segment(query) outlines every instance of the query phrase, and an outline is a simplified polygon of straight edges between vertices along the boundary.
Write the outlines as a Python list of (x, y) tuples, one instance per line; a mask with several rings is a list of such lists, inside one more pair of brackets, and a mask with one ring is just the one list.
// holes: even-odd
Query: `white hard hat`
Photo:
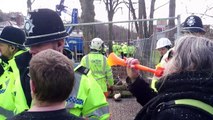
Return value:
[(103, 44), (104, 44), (103, 40), (102, 40), (99, 38), (95, 38), (93, 39), (92, 39), (90, 47), (91, 49), (100, 50), (103, 48)]
[(171, 46), (172, 45), (170, 40), (167, 38), (160, 38), (157, 42), (156, 49), (162, 48), (166, 46)]

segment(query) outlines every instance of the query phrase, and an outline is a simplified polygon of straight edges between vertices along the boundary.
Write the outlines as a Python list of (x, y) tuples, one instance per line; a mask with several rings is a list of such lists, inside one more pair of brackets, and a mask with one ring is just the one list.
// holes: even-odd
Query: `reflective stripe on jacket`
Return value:
[(15, 107), (14, 100), (14, 94), (13, 90), (14, 86), (14, 81), (15, 81), (13, 77), (11, 77), (12, 72), (10, 71), (5, 71), (0, 77), (0, 120), (7, 119), (5, 118), (10, 117), (14, 115), (13, 110), (14, 112)]
[(70, 111), (73, 114), (91, 119), (105, 120), (109, 118), (109, 106), (103, 93), (100, 87), (94, 79), (90, 74), (92, 74), (89, 72), (88, 74), (80, 73), (77, 69), (79, 69), (79, 66), (77, 66), (77, 67), (75, 70), (75, 82), (74, 87), (68, 99), (67, 98), (67, 102), (66, 106)]

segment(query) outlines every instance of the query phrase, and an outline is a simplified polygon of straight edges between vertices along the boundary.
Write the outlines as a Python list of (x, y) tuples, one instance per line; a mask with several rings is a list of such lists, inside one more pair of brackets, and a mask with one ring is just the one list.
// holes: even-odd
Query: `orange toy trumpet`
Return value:
[[(107, 59), (109, 65), (111, 66), (118, 65), (123, 66), (127, 66), (126, 61), (123, 59), (122, 59), (119, 57), (114, 53), (110, 53), (110, 54)], [(155, 76), (160, 77), (162, 76), (164, 68), (160, 67), (156, 68), (158, 69), (154, 69), (138, 64), (137, 63), (134, 67), (139, 70), (145, 71), (155, 74)]]

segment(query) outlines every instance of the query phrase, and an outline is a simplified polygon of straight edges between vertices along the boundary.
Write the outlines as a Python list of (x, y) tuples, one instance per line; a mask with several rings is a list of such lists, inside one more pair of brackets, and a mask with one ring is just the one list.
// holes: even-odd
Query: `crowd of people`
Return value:
[[(64, 111), (64, 106), (70, 114), (87, 119), (96, 119), (105, 120), (110, 118), (109, 109), (109, 105), (100, 86), (92, 76), (91, 71), (86, 67), (79, 65), (76, 68), (70, 67), (73, 71), (67, 72), (68, 68), (62, 68), (68, 65), (61, 60), (60, 66), (54, 63), (56, 69), (51, 66), (50, 62), (59, 61), (55, 57), (60, 56), (53, 52), (49, 53), (45, 51), (42, 56), (38, 54), (44, 50), (51, 49), (62, 53), (69, 58), (67, 51), (64, 51), (64, 38), (68, 35), (65, 30), (63, 23), (59, 15), (55, 11), (48, 9), (39, 9), (28, 13), (29, 15), (25, 23), (24, 31), (13, 27), (5, 27), (1, 34), (1, 44), (0, 48), (2, 55), (2, 60), (1, 71), (2, 75), (1, 88), (2, 92), (0, 98), (1, 110), (1, 119), (4, 119), (12, 117), (14, 113), (26, 116), (30, 119), (38, 120), (43, 119), (52, 119), (48, 116), (44, 117), (42, 110), (40, 108), (47, 109), (44, 111), (51, 111), (55, 110), (55, 112), (45, 114), (54, 114), (59, 116), (54, 118), (66, 119), (70, 118), (77, 119), (77, 117), (71, 117), (66, 115)], [(42, 57), (44, 54), (48, 57), (47, 64), (40, 64), (39, 66), (44, 68), (34, 68), (30, 69), (30, 63), (37, 65), (39, 61), (31, 62), (31, 58), (38, 56)], [(37, 84), (37, 79), (43, 80), (42, 85), (41, 86)], [(46, 85), (49, 81), (53, 82), (51, 86)], [(69, 79), (72, 83), (66, 83), (65, 79)], [(66, 89), (65, 85), (70, 85), (70, 89)], [(22, 119), (22, 117), (16, 117), (10, 119)], [(30, 112), (24, 113), (22, 112), (27, 110)], [(8, 55), (2, 54), (5, 51)], [(69, 76), (65, 76), (64, 73), (68, 74)], [(32, 116), (31, 117), (31, 113), (36, 115)], [(66, 99), (66, 103), (62, 102)], [(53, 75), (46, 75), (48, 74), (55, 74)], [(44, 55), (44, 61), (46, 59)], [(58, 71), (58, 74), (54, 73)], [(72, 89), (72, 84), (73, 82), (73, 89)], [(46, 70), (41, 70), (45, 68)], [(64, 92), (65, 89), (67, 93)]]
[[(74, 68), (74, 64), (71, 58), (69, 51), (64, 50), (64, 40), (68, 34), (67, 34), (60, 16), (54, 11), (49, 9), (39, 9), (30, 12), (25, 23), (24, 31), (19, 28), (8, 26), (4, 28), (0, 36), (0, 50), (1, 54), (0, 73), (0, 120), (8, 119), (11, 120), (55, 120), (110, 120), (109, 104), (107, 101), (108, 93), (108, 89), (114, 85), (112, 70), (107, 61), (107, 57), (103, 55), (105, 46), (102, 38), (95, 38), (91, 40), (90, 52), (83, 57), (79, 65)], [(157, 41), (156, 48), (161, 55), (158, 66), (165, 68), (162, 77), (152, 80), (151, 84), (146, 82), (144, 76), (140, 75), (139, 71), (133, 67), (136, 64), (140, 64), (139, 60), (132, 58), (132, 54), (125, 53), (129, 49), (124, 45), (124, 51), (114, 51), (122, 57), (126, 57), (127, 82), (129, 91), (136, 97), (137, 102), (141, 104), (142, 108), (138, 113), (134, 120), (163, 120), (167, 119), (178, 120), (209, 120), (213, 119), (213, 92), (212, 88), (213, 84), (213, 41), (203, 36), (205, 33), (201, 20), (198, 16), (192, 15), (187, 18), (183, 25), (183, 35), (175, 41), (174, 46), (168, 38), (162, 38)], [(115, 47), (114, 45), (113, 50), (120, 50)]]
[(122, 58), (127, 57), (134, 57), (135, 51), (136, 53), (136, 48), (133, 44), (133, 43), (128, 44), (125, 42), (121, 43), (113, 41), (112, 50), (116, 55)]

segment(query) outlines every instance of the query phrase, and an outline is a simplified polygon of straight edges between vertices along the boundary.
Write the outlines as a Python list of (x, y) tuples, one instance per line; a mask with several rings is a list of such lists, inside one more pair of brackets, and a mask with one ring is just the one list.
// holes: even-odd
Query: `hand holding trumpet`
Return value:
[[(123, 66), (127, 66), (127, 67), (127, 72), (128, 76), (134, 78), (139, 75), (138, 70), (141, 70), (149, 72), (154, 74), (155, 76), (160, 77), (164, 74), (163, 73), (164, 68), (158, 67), (157, 69), (153, 69), (142, 65), (141, 66), (138, 60), (133, 58), (122, 59), (117, 56), (113, 53), (110, 53), (110, 54), (107, 59), (109, 65), (111, 66), (118, 65)], [(131, 68), (131, 69), (128, 69), (129, 68)], [(134, 68), (133, 70), (132, 68)]]

